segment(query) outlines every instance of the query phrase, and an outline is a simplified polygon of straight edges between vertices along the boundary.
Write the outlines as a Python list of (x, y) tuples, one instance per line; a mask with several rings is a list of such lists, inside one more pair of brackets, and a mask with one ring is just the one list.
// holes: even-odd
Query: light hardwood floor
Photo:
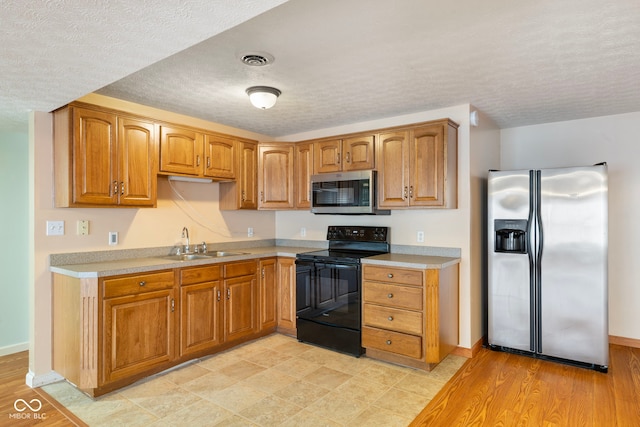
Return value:
[(636, 427), (640, 426), (640, 349), (610, 344), (610, 364), (608, 374), (541, 360), (483, 349), (473, 358), (468, 360), (447, 384), (430, 402), (410, 426), (525, 426)]
[[(560, 364), (483, 349), (463, 366), (410, 425), (412, 426), (573, 426), (590, 427), (640, 426), (640, 349), (616, 345), (610, 345), (610, 372), (606, 374)], [(55, 426), (85, 425), (45, 393), (31, 389), (24, 384), (28, 363), (27, 352), (0, 357), (0, 426), (40, 425)], [(46, 414), (46, 418), (38, 420), (9, 418), (9, 414), (17, 413), (13, 405), (18, 398), (28, 401), (38, 398), (42, 403), (41, 413)]]

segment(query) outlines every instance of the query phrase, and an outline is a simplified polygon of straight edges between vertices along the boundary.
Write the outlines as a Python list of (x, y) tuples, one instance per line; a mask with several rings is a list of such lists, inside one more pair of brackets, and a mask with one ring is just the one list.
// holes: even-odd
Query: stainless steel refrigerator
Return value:
[(604, 163), (593, 166), (535, 170), (503, 171), (490, 171), (488, 178), (488, 344), (493, 349), (518, 352), (537, 357), (553, 359), (606, 372), (608, 368), (608, 182), (607, 167)]

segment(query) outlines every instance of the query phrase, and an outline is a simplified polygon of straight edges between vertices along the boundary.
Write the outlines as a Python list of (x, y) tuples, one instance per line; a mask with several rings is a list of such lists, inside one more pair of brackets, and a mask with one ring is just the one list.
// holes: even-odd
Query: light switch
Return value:
[(46, 235), (49, 236), (57, 236), (64, 235), (64, 221), (46, 221)]

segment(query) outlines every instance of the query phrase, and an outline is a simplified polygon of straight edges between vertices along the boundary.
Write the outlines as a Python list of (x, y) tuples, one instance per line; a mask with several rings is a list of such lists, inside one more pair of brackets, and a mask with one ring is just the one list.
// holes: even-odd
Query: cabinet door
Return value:
[(435, 124), (415, 129), (411, 133), (410, 155), (411, 163), (410, 168), (411, 172), (409, 194), (410, 206), (435, 206), (442, 205), (444, 199), (445, 181), (444, 167), (445, 157), (444, 153), (445, 149), (445, 135), (444, 124)]
[(329, 141), (314, 142), (314, 169), (315, 173), (319, 173), (338, 172), (342, 170), (341, 160), (342, 154), (342, 147), (341, 140), (333, 140)]
[(193, 130), (180, 128), (174, 128), (166, 126), (161, 126), (160, 137), (160, 172), (170, 172), (193, 175), (201, 175), (203, 170), (202, 162), (203, 152), (203, 135)]
[(119, 163), (118, 174), (120, 182), (119, 197), (119, 204), (133, 206), (155, 206), (157, 197), (157, 167), (156, 163), (157, 143), (155, 135), (155, 128), (153, 123), (139, 119), (129, 118), (118, 118), (118, 153)]
[(204, 153), (205, 158), (204, 171), (205, 176), (221, 179), (231, 180), (236, 178), (236, 159), (235, 154), (236, 146), (236, 142), (231, 139), (218, 136), (204, 135)]
[(260, 276), (260, 330), (275, 328), (277, 320), (276, 298), (277, 290), (277, 269), (276, 258), (268, 258), (270, 259), (261, 260), (259, 268)]
[(257, 331), (257, 285), (255, 275), (226, 279), (224, 282), (224, 288), (226, 300), (225, 311), (225, 342), (232, 341), (253, 334)]
[(343, 171), (374, 169), (375, 165), (374, 159), (375, 147), (375, 136), (372, 135), (345, 139), (342, 141), (343, 159)]
[(295, 184), (295, 207), (301, 209), (310, 209), (311, 205), (310, 200), (311, 189), (310, 184), (310, 178), (313, 173), (313, 144), (311, 143), (295, 144), (294, 174)]
[(245, 142), (241, 143), (240, 162), (240, 173), (239, 182), (240, 200), (239, 209), (257, 209), (258, 205), (257, 198), (257, 182), (256, 178), (258, 169), (257, 166), (257, 144)]
[(100, 205), (116, 205), (119, 186), (117, 174), (116, 118), (115, 114), (80, 108), (73, 108), (73, 166), (74, 170), (73, 187), (73, 203)]
[(163, 290), (107, 299), (103, 303), (103, 383), (107, 383), (139, 374), (164, 364), (169, 364), (174, 358), (175, 327), (176, 321), (175, 294), (173, 289)]
[(409, 168), (408, 145), (408, 132), (392, 132), (394, 133), (380, 134), (379, 139), (378, 182), (378, 203), (379, 207), (403, 207), (408, 205), (409, 195)]
[(192, 353), (213, 348), (222, 343), (222, 293), (220, 280), (190, 285), (181, 287), (181, 319), (180, 352), (181, 356)]
[(279, 329), (282, 328), (283, 332), (287, 332), (295, 335), (296, 331), (296, 267), (294, 258), (278, 258), (278, 269), (277, 274), (278, 282), (278, 302), (277, 325)]
[(293, 176), (294, 172), (293, 165), (293, 156), (294, 154), (293, 145), (289, 144), (280, 144), (276, 145), (259, 145), (259, 174), (258, 178), (259, 196), (258, 209), (288, 209), (293, 208)]

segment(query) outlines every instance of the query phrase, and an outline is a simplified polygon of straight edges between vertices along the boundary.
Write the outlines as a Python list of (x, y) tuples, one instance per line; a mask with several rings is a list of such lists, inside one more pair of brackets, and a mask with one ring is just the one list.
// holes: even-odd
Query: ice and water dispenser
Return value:
[(520, 253), (522, 254), (527, 252), (527, 226), (528, 222), (526, 219), (522, 220), (506, 219), (496, 219), (494, 224), (495, 234), (495, 252)]

